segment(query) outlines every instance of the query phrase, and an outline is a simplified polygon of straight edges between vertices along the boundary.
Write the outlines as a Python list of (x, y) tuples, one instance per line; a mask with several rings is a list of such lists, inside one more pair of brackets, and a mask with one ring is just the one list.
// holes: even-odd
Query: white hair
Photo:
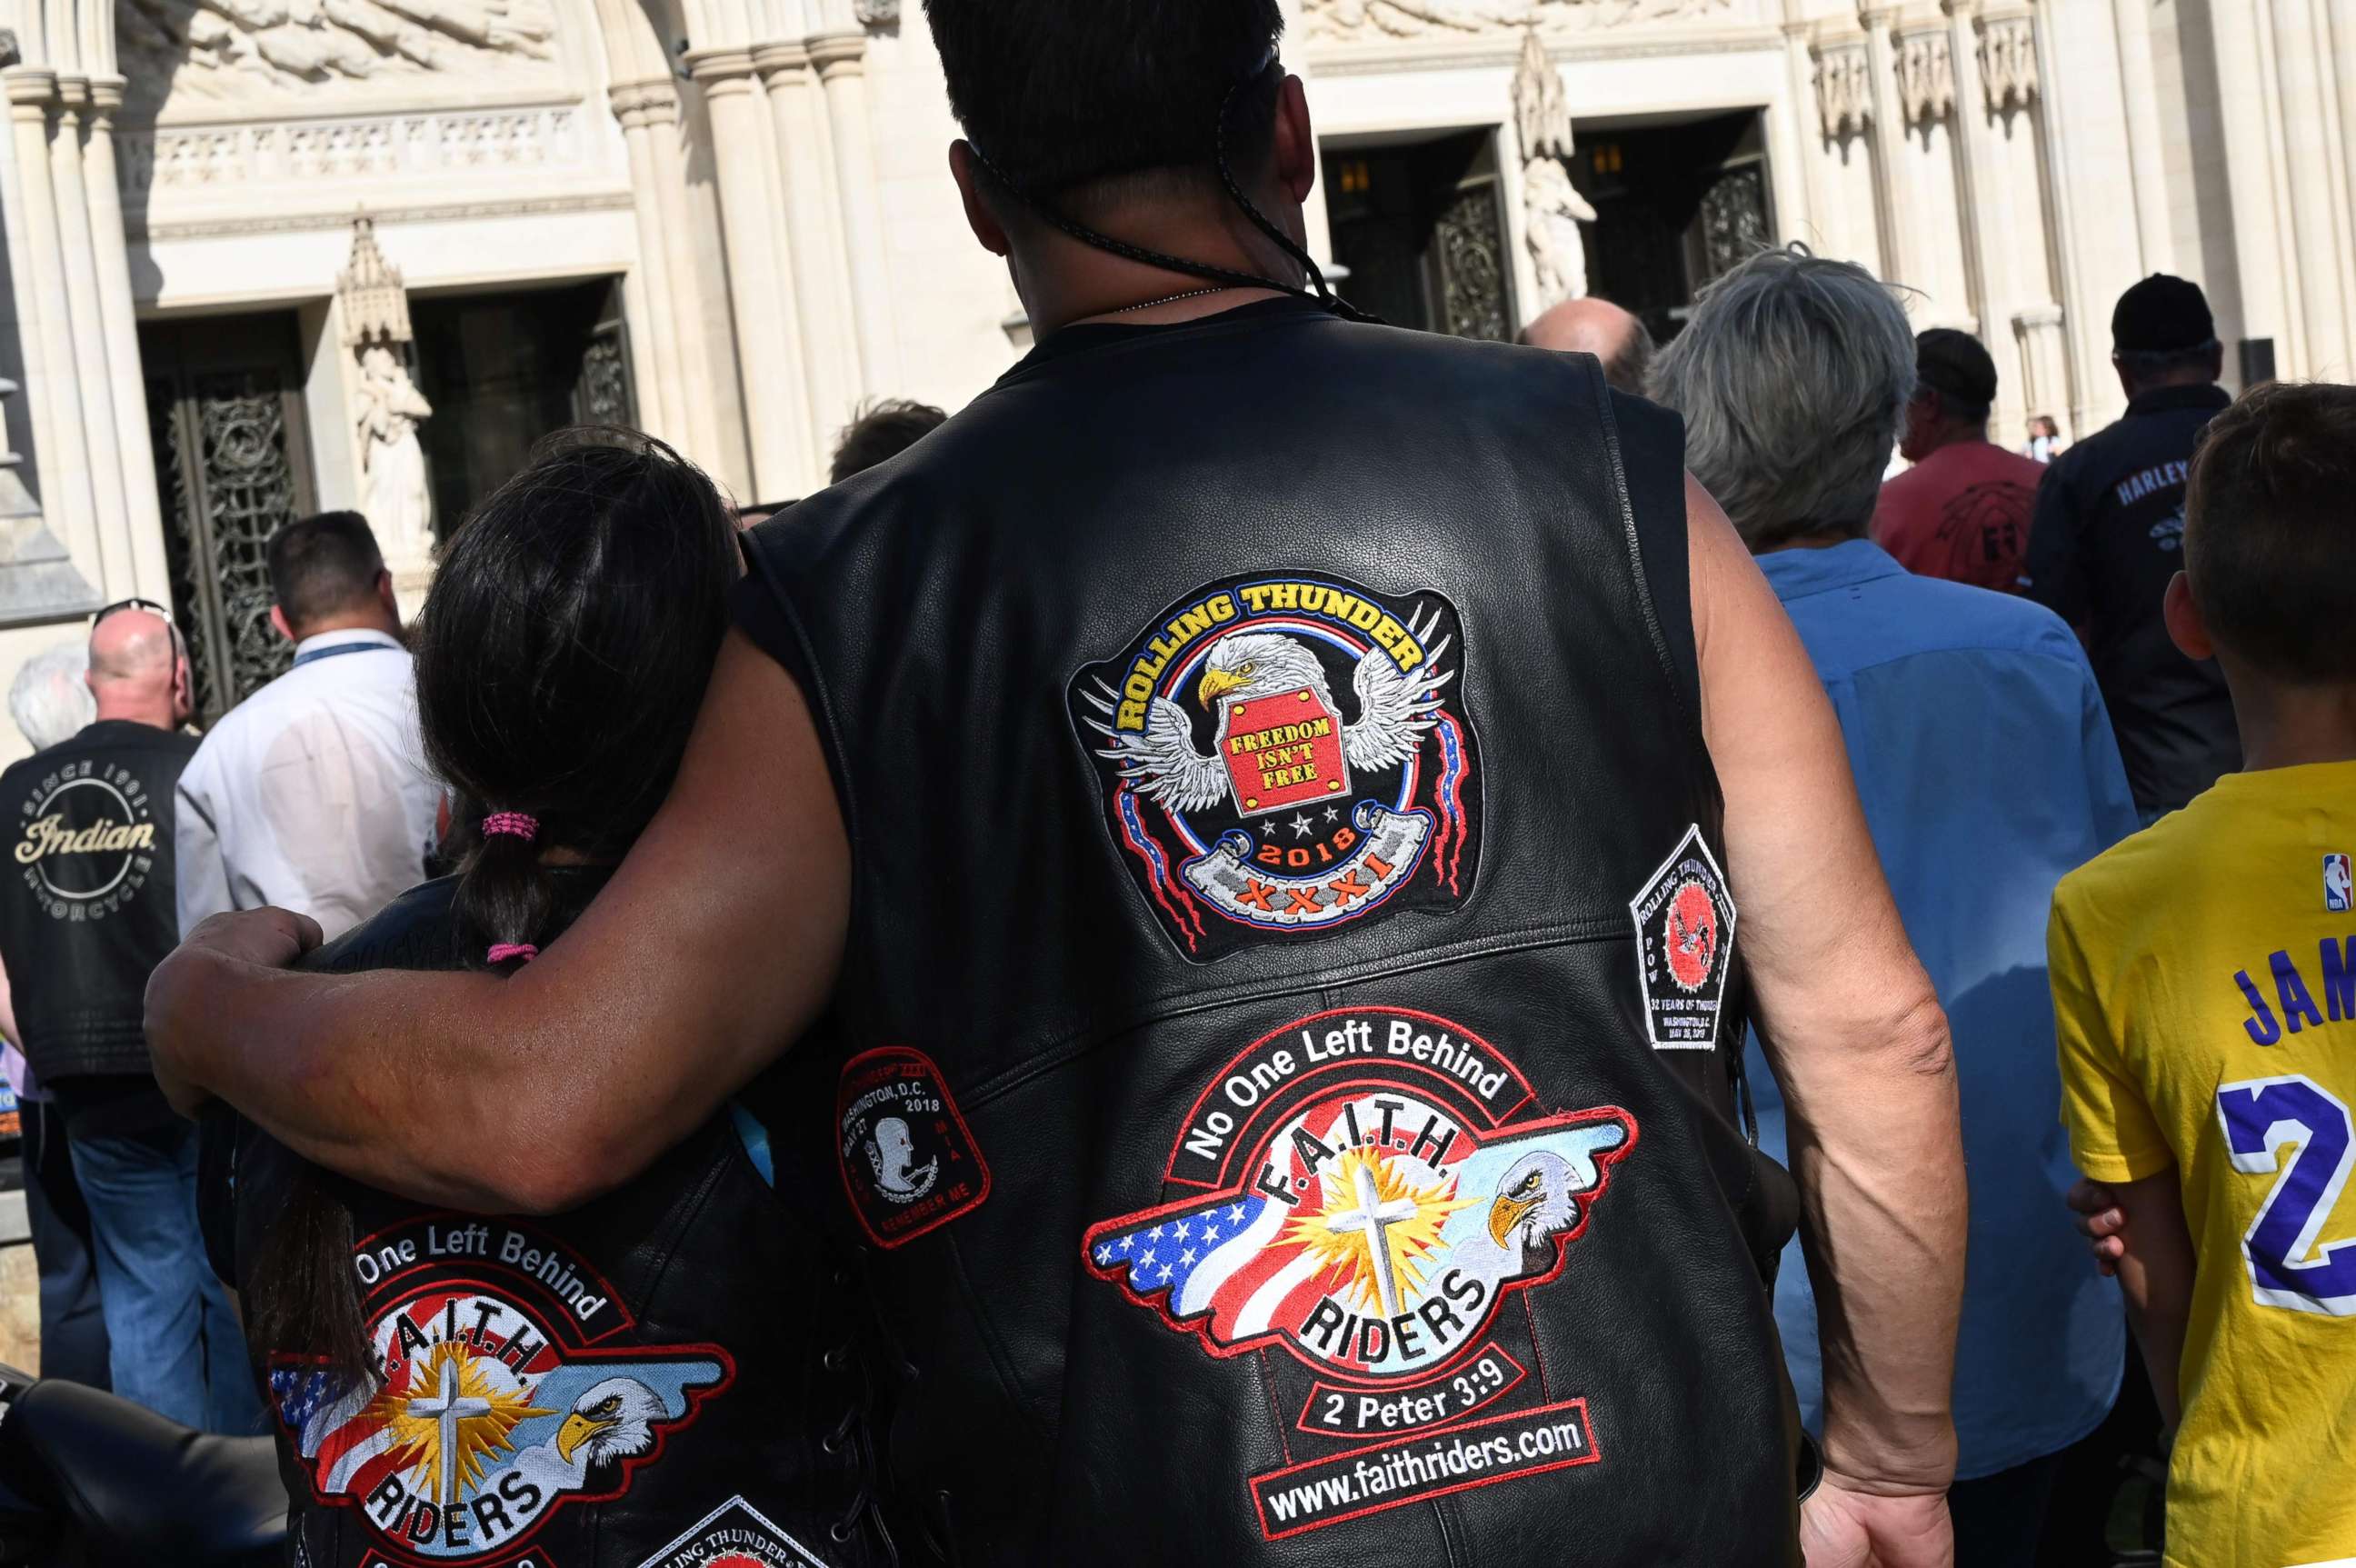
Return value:
[(87, 684), (88, 651), (86, 640), (75, 639), (57, 643), (24, 661), (10, 686), (6, 705), (16, 726), (37, 752), (70, 738), (95, 719), (95, 701)]
[(1653, 399), (1682, 413), (1687, 422), (1687, 467), (1720, 504), (1753, 551), (1772, 549), (1804, 534), (1864, 534), (1916, 377), (1916, 345), (1895, 290), (1856, 263), (1821, 258), (1794, 246), (1756, 252), (1704, 289), (1686, 329), (1655, 360), (1648, 383)]

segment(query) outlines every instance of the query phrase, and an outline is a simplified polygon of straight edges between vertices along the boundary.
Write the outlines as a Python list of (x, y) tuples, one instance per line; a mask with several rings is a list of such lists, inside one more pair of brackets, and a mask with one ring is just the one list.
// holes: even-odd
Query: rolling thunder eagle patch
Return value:
[(1157, 918), (1188, 958), (1205, 962), (1252, 943), (1313, 939), (1402, 908), (1446, 909), (1459, 904), (1473, 884), (1480, 841), (1480, 777), (1473, 735), (1462, 709), (1462, 621), (1445, 598), (1429, 592), (1392, 599), (1332, 578), (1269, 575), (1226, 579), (1174, 603), (1119, 656), (1082, 669), (1069, 691), (1072, 717), (1105, 782), (1111, 836)]
[(1402, 1009), (1358, 1006), (1301, 1018), (1255, 1042), (1219, 1069), (1184, 1119), (1165, 1168), (1161, 1203), (1093, 1226), (1082, 1240), (1087, 1270), (1216, 1358), (1258, 1357), (1288, 1463), (1245, 1481), (1264, 1534), (1276, 1539), (1443, 1494), (1599, 1460), (1585, 1399), (1564, 1389), (1535, 1342), (1535, 1321), (1515, 1298), (1558, 1277), (1639, 1133), (1634, 1117), (1614, 1106), (1548, 1112), (1519, 1070), (1486, 1041), (1446, 1019)]

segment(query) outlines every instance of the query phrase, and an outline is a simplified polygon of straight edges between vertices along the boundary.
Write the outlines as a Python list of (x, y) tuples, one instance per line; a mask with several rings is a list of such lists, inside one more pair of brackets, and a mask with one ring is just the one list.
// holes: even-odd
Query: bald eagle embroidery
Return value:
[[(1089, 725), (1112, 743), (1097, 753), (1119, 764), (1119, 774), (1153, 803), (1182, 811), (1201, 811), (1232, 793), (1239, 814), (1256, 810), (1218, 753), (1196, 750), (1190, 717), (1179, 702), (1167, 695), (1153, 696), (1142, 733), (1123, 732), (1106, 722), (1116, 711), (1118, 693), (1100, 678), (1098, 692), (1082, 694), (1104, 718), (1089, 718)], [(1441, 706), (1440, 691), (1455, 675), (1439, 662), (1452, 639), (1443, 636), (1430, 647), (1419, 668), (1406, 673), (1377, 648), (1360, 657), (1352, 681), (1358, 715), (1342, 726), (1340, 749), (1348, 768), (1373, 773), (1397, 768), (1413, 756)], [(1328, 713), (1340, 716), (1323, 667), (1308, 647), (1296, 637), (1275, 631), (1238, 631), (1213, 645), (1194, 696), (1204, 711), (1222, 714), (1269, 698), (1306, 691)], [(1419, 647), (1440, 618), (1434, 609), (1406, 624)]]

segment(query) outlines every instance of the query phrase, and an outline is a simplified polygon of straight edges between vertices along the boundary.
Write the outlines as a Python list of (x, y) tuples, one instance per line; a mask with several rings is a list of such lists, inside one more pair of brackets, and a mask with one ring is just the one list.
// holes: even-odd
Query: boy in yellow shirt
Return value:
[(2356, 1563), (2356, 898), (2349, 874), (2356, 840), (2356, 387), (2274, 384), (2250, 392), (2210, 424), (2191, 466), (2180, 572), (2167, 593), (2168, 631), (2190, 658), (2216, 657), (2233, 693), (2245, 768), (2065, 878), (2057, 889), (2048, 938), (2068, 1130), (2080, 1169), (2115, 1189), (2127, 1236), (2117, 1271), (2163, 1412), (2176, 1430), (2169, 1481), (2166, 1563), (2172, 1568), (2297, 1568)]

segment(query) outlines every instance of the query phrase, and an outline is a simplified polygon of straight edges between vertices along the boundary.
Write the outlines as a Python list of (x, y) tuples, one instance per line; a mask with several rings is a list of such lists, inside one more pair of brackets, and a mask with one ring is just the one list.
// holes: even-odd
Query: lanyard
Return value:
[(345, 655), (378, 651), (402, 651), (397, 645), (373, 642), (360, 642), (335, 645), (330, 647), (316, 649), (298, 654), (294, 661), (294, 667), (299, 667), (319, 660)]

